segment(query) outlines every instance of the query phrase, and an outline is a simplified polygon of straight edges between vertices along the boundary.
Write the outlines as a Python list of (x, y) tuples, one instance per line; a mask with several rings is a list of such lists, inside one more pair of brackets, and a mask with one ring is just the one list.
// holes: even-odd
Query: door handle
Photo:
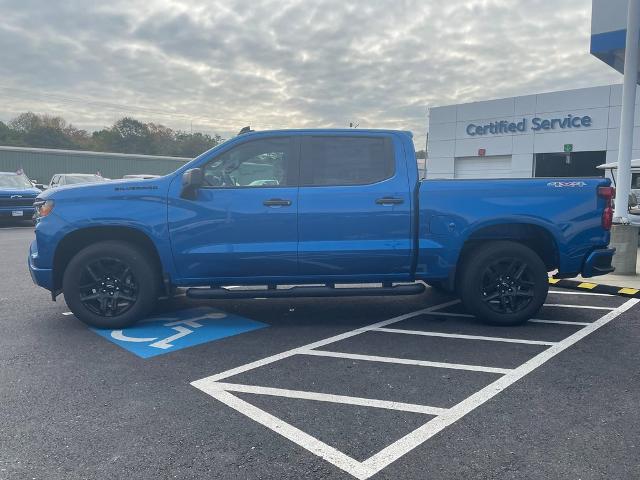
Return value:
[(293, 203), (290, 200), (275, 198), (267, 200), (263, 201), (263, 205), (271, 207), (285, 206), (289, 206)]
[(375, 203), (379, 205), (396, 205), (404, 203), (404, 201), (402, 198), (390, 197), (384, 197), (376, 199)]

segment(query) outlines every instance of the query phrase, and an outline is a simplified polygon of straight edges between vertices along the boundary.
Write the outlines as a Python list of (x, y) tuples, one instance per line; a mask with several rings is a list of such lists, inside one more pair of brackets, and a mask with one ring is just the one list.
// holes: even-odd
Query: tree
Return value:
[(19, 146), (25, 146), (19, 133), (15, 131), (6, 124), (0, 120), (0, 145)]
[(178, 131), (175, 137), (178, 148), (178, 155), (185, 157), (192, 158), (220, 144), (224, 140), (218, 134), (212, 136), (198, 132), (194, 133), (190, 133)]
[(9, 126), (22, 140), (25, 145), (36, 147), (49, 148), (73, 148), (75, 143), (70, 137), (71, 132), (77, 136), (82, 132), (66, 122), (64, 119), (58, 116), (38, 115), (32, 112), (28, 112), (19, 115), (9, 122)]
[(110, 127), (106, 127), (89, 135), (87, 131), (79, 129), (65, 121), (62, 117), (36, 114), (32, 112), (27, 112), (17, 116), (7, 124), (0, 122), (0, 144), (6, 145), (74, 149), (125, 153), (193, 157), (219, 144), (223, 139), (218, 135), (211, 135), (199, 132), (191, 133), (176, 131), (161, 124), (145, 123), (130, 117), (124, 117), (118, 120)]

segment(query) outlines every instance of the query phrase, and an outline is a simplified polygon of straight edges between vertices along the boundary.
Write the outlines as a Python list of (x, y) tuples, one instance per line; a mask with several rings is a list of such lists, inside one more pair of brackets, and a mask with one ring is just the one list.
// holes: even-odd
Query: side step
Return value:
[(268, 298), (313, 297), (336, 297), (359, 296), (415, 295), (423, 293), (427, 287), (421, 283), (405, 284), (392, 286), (374, 287), (354, 287), (338, 288), (327, 286), (295, 286), (290, 288), (280, 289), (271, 288), (265, 289), (230, 290), (223, 287), (215, 288), (189, 288), (186, 292), (187, 297), (198, 299), (235, 299)]

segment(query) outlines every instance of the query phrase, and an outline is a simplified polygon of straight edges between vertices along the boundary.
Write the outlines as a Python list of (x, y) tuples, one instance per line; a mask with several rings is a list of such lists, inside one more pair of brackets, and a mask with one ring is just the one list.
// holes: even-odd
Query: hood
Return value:
[(17, 188), (13, 187), (0, 187), (0, 198), (5, 198), (10, 197), (14, 195), (20, 195), (24, 197), (35, 197), (42, 192), (40, 190), (34, 187)]
[(60, 200), (78, 198), (91, 197), (96, 198), (100, 197), (109, 198), (114, 196), (120, 196), (130, 194), (134, 194), (138, 195), (146, 193), (151, 194), (156, 194), (166, 190), (170, 181), (169, 177), (163, 177), (155, 179), (133, 180), (130, 179), (106, 181), (106, 182), (71, 185), (48, 189), (40, 193), (39, 198), (46, 199)]

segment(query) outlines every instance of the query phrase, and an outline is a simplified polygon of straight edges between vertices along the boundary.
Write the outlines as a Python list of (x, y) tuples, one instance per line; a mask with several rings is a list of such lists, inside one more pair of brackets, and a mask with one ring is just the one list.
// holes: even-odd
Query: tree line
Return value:
[(0, 121), (0, 145), (26, 147), (97, 151), (183, 157), (192, 158), (222, 142), (222, 137), (199, 132), (188, 132), (172, 129), (163, 125), (150, 122), (145, 123), (130, 117), (124, 117), (118, 120), (111, 126), (90, 133), (71, 124), (61, 117), (27, 112), (19, 115), (6, 123)]

